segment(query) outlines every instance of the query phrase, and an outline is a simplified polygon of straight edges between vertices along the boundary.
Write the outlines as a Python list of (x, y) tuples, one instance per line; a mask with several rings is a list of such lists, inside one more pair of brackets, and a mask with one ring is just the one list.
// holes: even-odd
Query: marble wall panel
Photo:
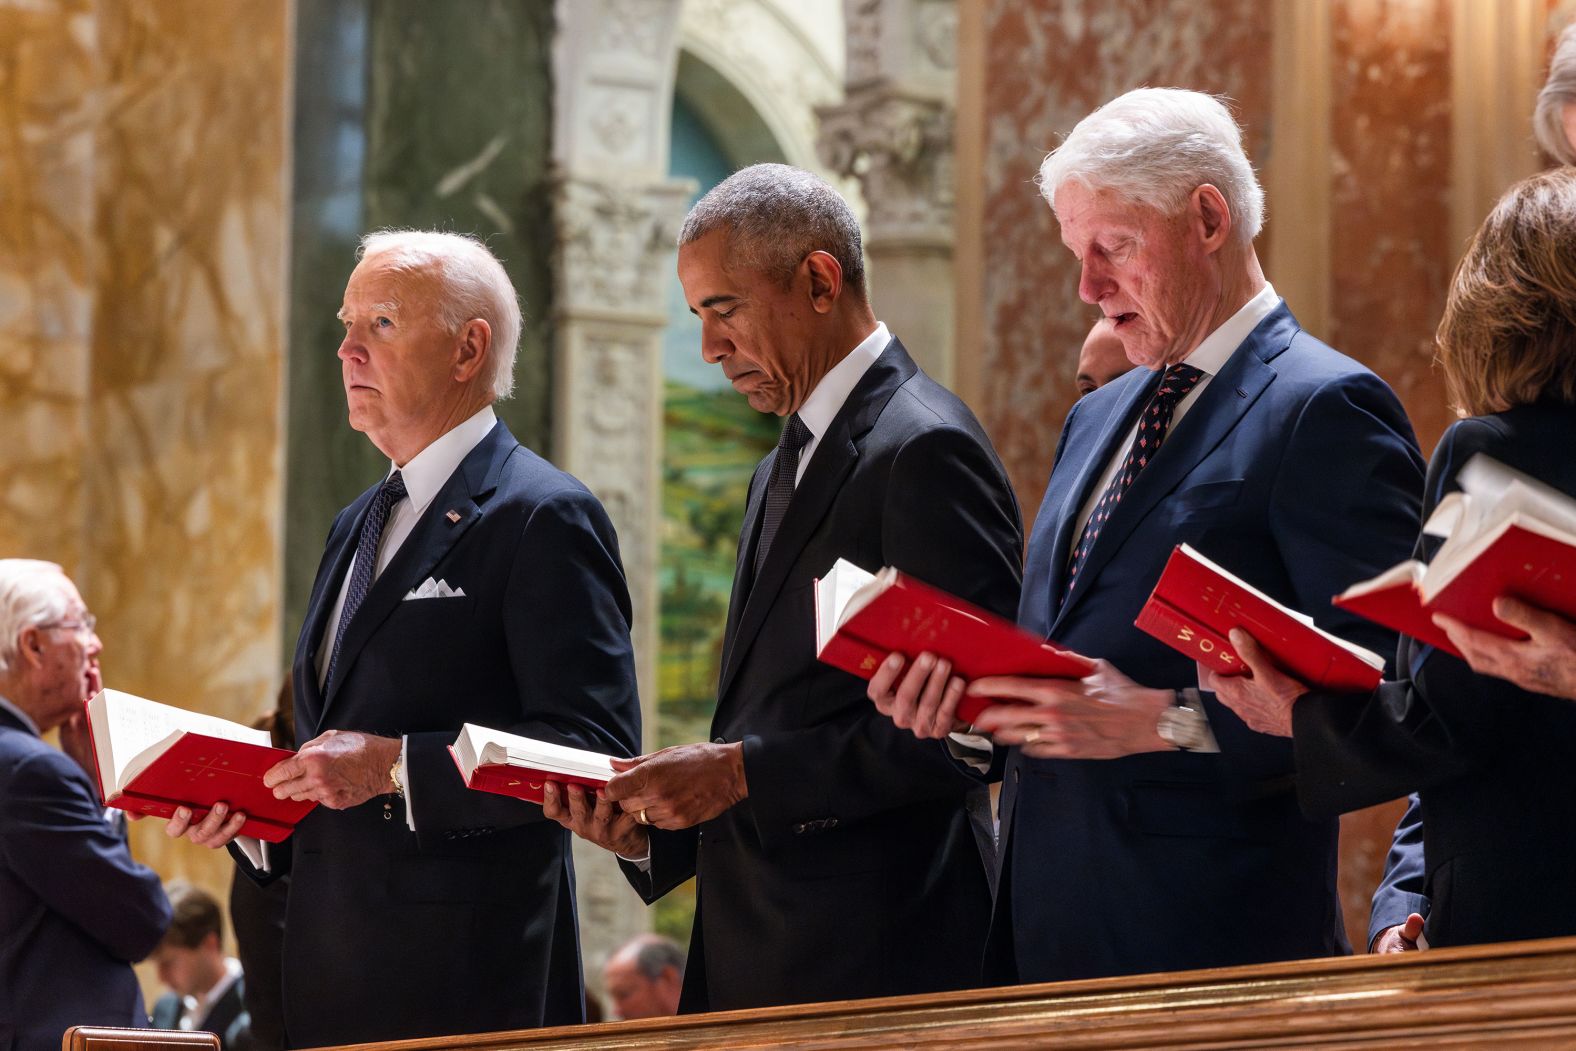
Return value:
[(1331, 253), (1332, 287), (1329, 342), (1378, 371), (1400, 394), (1426, 454), (1451, 420), (1441, 377), (1432, 366), (1434, 330), (1441, 314), (1450, 274), (1463, 246), (1451, 243), (1451, 6), (1447, 0), (1344, 0), (1331, 6), (1332, 61), (1331, 114), (1333, 156)]
[(0, 5), (0, 557), (23, 555), (57, 560), (74, 573), (82, 567), (84, 508), (83, 477), (92, 268), (93, 181), (91, 159), (98, 65), (91, 0), (65, 0), (52, 4)]
[(1007, 466), (1028, 520), (1038, 508), (1062, 419), (1074, 399), (1075, 356), (1098, 311), (1077, 299), (1078, 265), (1060, 243), (1058, 227), (1033, 182), (1043, 156), (1089, 111), (1123, 92), (1141, 86), (1179, 86), (1224, 93), (1236, 101), (1251, 155), (1262, 163), (1268, 140), (1270, 26), (1257, 0), (1121, 0), (989, 0), (986, 18), (983, 277), (985, 325), (976, 409)]

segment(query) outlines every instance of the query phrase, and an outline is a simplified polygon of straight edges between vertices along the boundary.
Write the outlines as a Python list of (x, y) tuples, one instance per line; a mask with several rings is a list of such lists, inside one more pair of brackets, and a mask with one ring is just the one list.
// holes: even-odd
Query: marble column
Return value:
[[(634, 640), (647, 743), (654, 743), (658, 609), (657, 562), (661, 513), (659, 474), (663, 396), (661, 356), (665, 316), (663, 276), (674, 266), (675, 240), (692, 185), (666, 178), (669, 126), (678, 49), (680, 0), (561, 0), (555, 49), (554, 206), (557, 251), (555, 255), (553, 445), (556, 463), (583, 480), (604, 503), (617, 530), (635, 615)], [(591, 976), (610, 949), (649, 926), (649, 917), (609, 854), (576, 842), (583, 950)]]
[(955, 41), (958, 17), (955, 0), (851, 0), (845, 7), (847, 46), (846, 97), (840, 104), (819, 108), (821, 158), (838, 176), (857, 178), (869, 209), (864, 238), (873, 306), (935, 379), (951, 384), (954, 364), (953, 199), (953, 132), (956, 67)]

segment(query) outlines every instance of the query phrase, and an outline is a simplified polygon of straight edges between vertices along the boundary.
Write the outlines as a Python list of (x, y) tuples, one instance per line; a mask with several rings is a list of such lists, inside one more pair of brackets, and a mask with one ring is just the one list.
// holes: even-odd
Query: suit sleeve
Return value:
[(1420, 804), (1417, 795), (1412, 795), (1395, 831), (1381, 880), (1373, 895), (1367, 942), (1369, 950), (1382, 931), (1405, 923), (1409, 914), (1417, 913), (1427, 918), (1430, 902), (1424, 891), (1426, 878)]
[[(538, 502), (526, 520), (510, 563), (503, 618), (511, 678), (518, 695), (519, 719), (504, 729), (508, 732), (618, 756), (633, 756), (640, 748), (640, 716), (630, 632), (632, 612), (613, 527), (600, 503), (587, 491), (567, 487)], [(453, 732), (410, 734), (407, 739), (407, 763), (418, 840), (424, 842), (453, 829), (504, 828), (545, 820), (540, 807), (504, 796), (471, 791), (462, 782), (447, 751)]]
[(639, 866), (620, 858), (619, 865), (629, 883), (647, 904), (653, 903), (695, 875), (697, 867), (699, 826), (678, 830), (648, 829), (650, 848), (650, 866), (643, 872)]
[[(919, 740), (873, 708), (860, 684), (849, 688), (850, 702), (832, 719), (798, 730), (746, 736), (743, 743), (750, 812), (762, 842), (767, 848), (791, 841), (794, 826), (813, 821), (854, 822), (926, 799), (961, 795), (977, 785), (976, 777), (951, 758), (943, 742)], [(1021, 523), (1016, 503), (998, 462), (981, 440), (956, 427), (939, 427), (918, 433), (898, 451), (884, 491), (882, 548), (885, 561), (904, 572), (1010, 618), (1016, 610), (1021, 582)]]
[[(1331, 606), (1331, 598), (1355, 582), (1370, 578), (1406, 558), (1418, 532), (1423, 466), (1409, 422), (1390, 388), (1374, 375), (1347, 375), (1322, 386), (1305, 403), (1284, 451), (1269, 502), (1270, 526), (1293, 589), (1292, 606), (1310, 614), (1326, 631), (1383, 655), (1395, 653), (1396, 637), (1391, 630)], [(1292, 744), (1287, 739), (1255, 733), (1211, 694), (1204, 694), (1204, 704), (1224, 759), (1242, 776), (1256, 780), (1284, 777), (1293, 771)]]
[[(1309, 693), (1292, 709), (1299, 798), (1304, 811), (1314, 816), (1346, 812), (1429, 788), (1469, 773), (1502, 747), (1501, 726), (1519, 707), (1526, 693), (1505, 680), (1474, 674), (1462, 659), (1403, 637), (1398, 650), (1398, 681), (1382, 683), (1372, 695)], [(1462, 466), (1479, 450), (1495, 455), (1498, 433), (1481, 421), (1463, 419), (1443, 436), (1430, 467), (1425, 510), (1431, 513), (1445, 495), (1457, 489), (1456, 476)], [(1421, 538), (1414, 554), (1427, 559), (1438, 543), (1431, 538)]]
[(126, 842), (109, 824), (88, 780), (72, 759), (54, 751), (25, 755), (11, 775), (9, 791), (0, 796), (0, 845), (13, 872), (52, 912), (68, 920), (115, 958), (132, 964), (145, 958), (158, 945), (171, 919), (170, 908), (156, 872), (132, 860)]

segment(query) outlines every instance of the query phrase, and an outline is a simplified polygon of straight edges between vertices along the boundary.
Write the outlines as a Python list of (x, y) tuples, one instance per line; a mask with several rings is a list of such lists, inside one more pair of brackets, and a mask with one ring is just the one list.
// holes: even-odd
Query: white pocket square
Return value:
[(463, 588), (452, 588), (443, 580), (429, 577), (418, 587), (408, 592), (404, 597), (404, 601), (439, 598), (464, 597)]

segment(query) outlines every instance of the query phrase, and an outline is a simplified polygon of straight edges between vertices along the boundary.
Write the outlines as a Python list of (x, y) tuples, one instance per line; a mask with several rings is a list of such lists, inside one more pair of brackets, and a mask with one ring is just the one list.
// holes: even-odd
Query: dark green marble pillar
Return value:
[(362, 232), (387, 226), (438, 228), (478, 234), (501, 257), (520, 295), (524, 312), (514, 398), (496, 408), (520, 440), (549, 456), (552, 387), (550, 345), (552, 210), (547, 184), (550, 163), (552, 3), (548, 0), (314, 0), (297, 5), (286, 474), (284, 626), (287, 654), (293, 651), (326, 535), (334, 514), (377, 478), (387, 462), (347, 424), (337, 356), (341, 328), (335, 316)]

